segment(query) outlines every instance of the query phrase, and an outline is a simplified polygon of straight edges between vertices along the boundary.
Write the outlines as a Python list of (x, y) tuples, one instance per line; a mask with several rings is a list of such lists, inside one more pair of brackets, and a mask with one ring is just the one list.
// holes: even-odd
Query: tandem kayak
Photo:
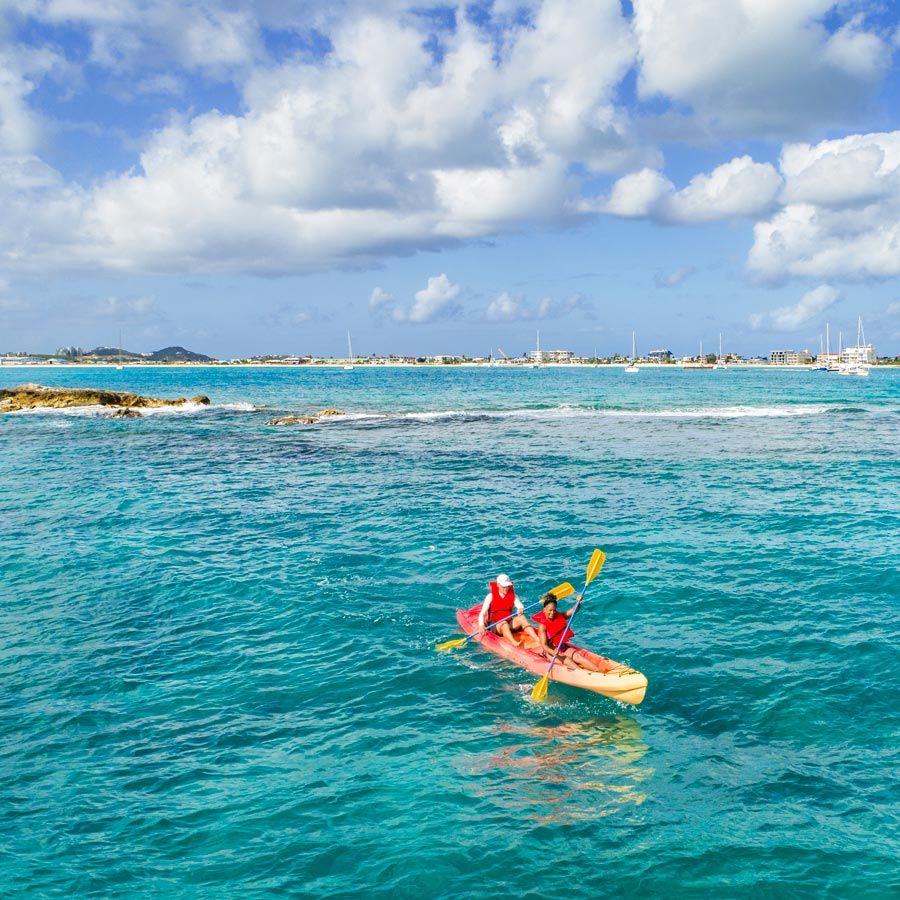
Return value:
[[(601, 668), (602, 672), (592, 672), (579, 668), (569, 669), (560, 658), (554, 666), (550, 676), (551, 681), (592, 691), (625, 703), (636, 705), (643, 701), (648, 682), (643, 674), (625, 665), (595, 654), (582, 647), (577, 647)], [(518, 642), (515, 646), (492, 632), (486, 632), (471, 638), (488, 650), (517, 664), (538, 676), (546, 675), (549, 662), (546, 658), (534, 651), (536, 644), (531, 638), (523, 634), (517, 635)], [(464, 632), (469, 633), (477, 630), (480, 604), (468, 610), (457, 610), (457, 619)]]

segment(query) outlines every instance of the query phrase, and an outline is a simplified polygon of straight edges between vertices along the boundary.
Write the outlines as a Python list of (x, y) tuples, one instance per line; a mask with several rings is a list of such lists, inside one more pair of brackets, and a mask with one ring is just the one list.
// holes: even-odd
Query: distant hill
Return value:
[[(128, 351), (123, 348), (116, 348), (101, 346), (89, 351), (80, 351), (80, 353), (71, 355), (81, 355), (95, 357), (111, 357), (136, 360), (143, 359), (142, 354)], [(66, 350), (74, 349), (77, 350), (80, 348), (62, 348)], [(60, 354), (63, 355), (69, 355), (71, 354)]]
[[(172, 346), (150, 353), (138, 353), (118, 348), (101, 346), (87, 352), (81, 351), (80, 355), (91, 357), (108, 358), (128, 360), (159, 362), (214, 362), (215, 360), (205, 355), (188, 350), (180, 346)], [(77, 348), (63, 348), (67, 349), (79, 349)]]
[(180, 346), (170, 346), (149, 354), (144, 358), (149, 361), (160, 362), (212, 362), (216, 360), (205, 355), (188, 350)]

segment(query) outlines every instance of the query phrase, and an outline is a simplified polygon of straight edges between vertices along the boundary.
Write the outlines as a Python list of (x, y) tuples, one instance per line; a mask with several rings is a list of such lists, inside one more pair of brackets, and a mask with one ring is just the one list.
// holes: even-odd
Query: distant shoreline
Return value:
[[(0, 371), (42, 369), (64, 370), (80, 369), (123, 371), (127, 369), (232, 369), (241, 368), (264, 369), (317, 370), (343, 370), (347, 363), (335, 362), (308, 364), (276, 363), (237, 363), (227, 362), (205, 363), (173, 362), (169, 363), (123, 363), (120, 370), (117, 364), (91, 363), (50, 363), (0, 364)], [(502, 364), (494, 365), (470, 362), (458, 363), (399, 363), (353, 363), (353, 369), (377, 370), (382, 369), (473, 369), (522, 370), (533, 371), (534, 366), (526, 364)], [(615, 363), (543, 363), (536, 368), (574, 370), (624, 369), (629, 362)], [(814, 371), (817, 367), (813, 365), (796, 365), (735, 363), (726, 365), (726, 370), (757, 370)], [(639, 369), (654, 370), (722, 371), (721, 369), (686, 366), (678, 363), (672, 364), (638, 363)], [(869, 364), (872, 369), (900, 368), (900, 364), (893, 363)]]

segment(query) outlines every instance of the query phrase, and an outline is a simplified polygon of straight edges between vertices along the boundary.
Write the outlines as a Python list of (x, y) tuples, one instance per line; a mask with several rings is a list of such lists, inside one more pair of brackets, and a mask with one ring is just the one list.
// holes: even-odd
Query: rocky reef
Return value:
[(315, 424), (325, 418), (344, 415), (345, 413), (340, 410), (329, 408), (321, 411), (313, 415), (288, 415), (274, 418), (266, 422), (266, 425), (275, 426), (295, 425), (299, 424), (308, 425)]
[(142, 396), (134, 393), (87, 388), (57, 388), (31, 384), (25, 384), (9, 389), (0, 389), (0, 413), (43, 408), (63, 408), (93, 406), (109, 407), (112, 414), (116, 417), (130, 418), (140, 415), (139, 409), (166, 407), (176, 407), (192, 404), (208, 405), (211, 401), (205, 396), (197, 396), (190, 398), (164, 399)]

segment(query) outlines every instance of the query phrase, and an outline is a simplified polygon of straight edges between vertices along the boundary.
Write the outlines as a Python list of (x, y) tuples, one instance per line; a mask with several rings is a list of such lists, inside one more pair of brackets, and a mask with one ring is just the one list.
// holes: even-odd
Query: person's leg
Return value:
[(522, 631), (533, 640), (536, 645), (539, 641), (537, 633), (533, 626), (529, 623), (525, 616), (520, 614), (511, 620), (513, 631)]
[(588, 671), (598, 672), (602, 671), (587, 655), (578, 650), (570, 648), (568, 652), (572, 661), (581, 668), (582, 668)]
[(510, 622), (501, 622), (496, 627), (496, 631), (500, 637), (513, 644), (517, 644), (516, 639), (512, 633), (510, 626)]

